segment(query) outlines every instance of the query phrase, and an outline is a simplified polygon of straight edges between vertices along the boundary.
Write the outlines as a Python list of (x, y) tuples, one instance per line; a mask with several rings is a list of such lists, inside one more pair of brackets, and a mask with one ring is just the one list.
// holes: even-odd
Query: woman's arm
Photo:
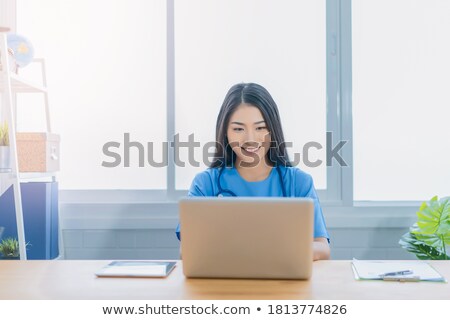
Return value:
[(321, 238), (315, 238), (313, 242), (313, 259), (314, 261), (319, 260), (326, 260), (330, 259), (330, 250), (327, 238), (319, 237)]

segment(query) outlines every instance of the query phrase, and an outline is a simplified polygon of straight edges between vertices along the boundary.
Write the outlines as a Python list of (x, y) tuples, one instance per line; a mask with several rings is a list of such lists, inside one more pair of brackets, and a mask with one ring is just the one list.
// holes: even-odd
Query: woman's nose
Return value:
[(253, 130), (248, 130), (246, 131), (245, 140), (248, 141), (256, 141), (254, 140), (255, 136), (255, 132), (254, 134)]

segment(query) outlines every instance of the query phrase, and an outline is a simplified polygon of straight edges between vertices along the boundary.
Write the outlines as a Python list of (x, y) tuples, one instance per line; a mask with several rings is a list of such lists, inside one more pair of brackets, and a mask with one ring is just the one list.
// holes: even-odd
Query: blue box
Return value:
[[(53, 259), (59, 256), (58, 235), (59, 226), (58, 211), (58, 182), (28, 182), (26, 183), (21, 183), (21, 189), (25, 237), (25, 241), (31, 243), (27, 248), (27, 259), (33, 260), (48, 259)], [(17, 230), (13, 192), (13, 188), (11, 186), (0, 198), (0, 226), (4, 227), (3, 238), (12, 237), (17, 238)]]

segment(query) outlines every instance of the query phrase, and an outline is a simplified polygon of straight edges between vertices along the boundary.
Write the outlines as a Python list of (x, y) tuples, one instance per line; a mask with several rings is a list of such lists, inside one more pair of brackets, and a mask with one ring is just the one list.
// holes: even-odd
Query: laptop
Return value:
[(311, 199), (303, 198), (245, 197), (192, 197), (180, 199), (179, 206), (181, 233), (181, 253), (184, 275), (189, 278), (226, 278), (289, 279), (307, 279), (311, 277), (313, 255), (312, 250), (314, 214), (314, 204)]

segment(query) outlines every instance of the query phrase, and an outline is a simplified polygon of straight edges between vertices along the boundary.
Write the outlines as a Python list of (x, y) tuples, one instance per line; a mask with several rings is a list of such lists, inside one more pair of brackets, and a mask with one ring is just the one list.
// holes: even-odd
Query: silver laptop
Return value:
[(312, 271), (313, 214), (314, 204), (311, 199), (301, 198), (288, 198), (230, 197), (222, 198), (200, 197), (182, 199), (179, 203), (181, 234), (181, 252), (183, 264), (183, 271), (186, 277), (205, 278), (255, 278), (278, 279), (306, 279), (310, 278)]

